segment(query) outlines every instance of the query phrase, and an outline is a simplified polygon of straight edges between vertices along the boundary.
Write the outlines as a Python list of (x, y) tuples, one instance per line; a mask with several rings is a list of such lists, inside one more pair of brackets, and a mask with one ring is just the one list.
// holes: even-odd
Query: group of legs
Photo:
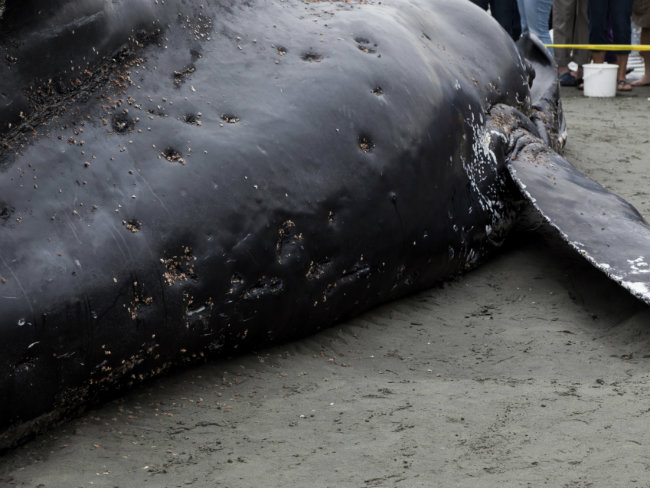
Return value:
[[(553, 24), (555, 44), (610, 44), (631, 45), (631, 19), (641, 27), (641, 44), (650, 44), (650, 0), (553, 0)], [(558, 67), (558, 74), (563, 85), (576, 85), (581, 86), (582, 66), (591, 59), (594, 63), (604, 63), (606, 56), (605, 51), (596, 51), (556, 49), (554, 54)], [(622, 91), (629, 91), (634, 86), (650, 85), (650, 52), (641, 52), (644, 61), (645, 72), (642, 78), (632, 83), (626, 81), (629, 51), (614, 51), (618, 67), (617, 76), (617, 88)], [(572, 72), (568, 66), (573, 60), (579, 68)]]
[[(489, 6), (494, 17), (516, 41), (520, 34), (533, 33), (545, 44), (616, 44), (629, 45), (631, 41), (631, 17), (641, 28), (641, 44), (650, 44), (650, 0), (471, 0), (486, 10)], [(595, 63), (603, 63), (607, 54), (603, 51), (589, 51), (581, 49), (556, 49), (551, 50), (558, 65), (558, 73), (561, 84), (574, 86), (581, 84), (582, 72), (582, 65), (588, 63), (590, 59)], [(626, 82), (628, 51), (616, 51), (616, 62), (619, 66), (617, 75), (618, 89), (624, 91), (631, 90), (633, 85), (650, 85), (650, 52), (641, 52), (645, 66), (645, 75), (639, 80), (630, 84)], [(548, 25), (551, 8), (554, 38), (551, 42)], [(569, 69), (572, 61), (579, 67), (574, 72)], [(516, 21), (520, 22), (520, 33), (517, 28)]]
[[(634, 20), (635, 24), (641, 27), (640, 44), (648, 46), (650, 43), (650, 0), (634, 0), (632, 12), (632, 19)], [(644, 63), (644, 73), (643, 77), (632, 84), (638, 86), (646, 86), (650, 85), (650, 51), (644, 51), (640, 53)]]

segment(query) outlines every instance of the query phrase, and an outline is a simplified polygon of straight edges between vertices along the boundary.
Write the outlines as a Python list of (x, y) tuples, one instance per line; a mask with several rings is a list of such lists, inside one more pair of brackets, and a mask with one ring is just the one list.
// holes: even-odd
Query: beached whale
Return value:
[(106, 393), (156, 375), (178, 364), (241, 348), (303, 335), (471, 268), (501, 244), (527, 201), (580, 253), (639, 298), (649, 303), (650, 229), (635, 209), (579, 173), (559, 155), (565, 133), (553, 63), (539, 43), (525, 38), (517, 48), (492, 19), (469, 2), (438, 0), (321, 2), (292, 0), (113, 1), (7, 0), (0, 21), (0, 444), (4, 448)]

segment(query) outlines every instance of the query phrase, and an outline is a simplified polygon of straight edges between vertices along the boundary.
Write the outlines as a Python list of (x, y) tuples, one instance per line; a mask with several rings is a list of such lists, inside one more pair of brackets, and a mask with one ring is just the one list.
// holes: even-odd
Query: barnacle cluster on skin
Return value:
[[(93, 95), (102, 100), (101, 108), (105, 112), (101, 120), (108, 127), (110, 118), (112, 128), (117, 134), (129, 132), (140, 119), (127, 117), (128, 110), (123, 107), (127, 105), (140, 109), (132, 97), (125, 97), (126, 90), (135, 83), (131, 78), (131, 68), (139, 66), (145, 61), (136, 54), (136, 47), (160, 41), (161, 29), (155, 28), (147, 36), (130, 36), (129, 42), (113, 55), (104, 57), (94, 65), (76, 65), (77, 76), (72, 79), (53, 77), (30, 86), (25, 91), (30, 105), (25, 113), (20, 112), (20, 123), (8, 125), (0, 137), (0, 152), (5, 151), (19, 156), (22, 150), (32, 138), (45, 134), (50, 138), (50, 131), (58, 126), (44, 123), (48, 120), (57, 120), (62, 114), (80, 110), (73, 105), (79, 100), (88, 99)], [(87, 121), (72, 122), (72, 128), (66, 124), (58, 125), (59, 130), (72, 130), (75, 136), (80, 136), (87, 122), (91, 123), (93, 117), (89, 116)], [(83, 146), (85, 141), (71, 136), (67, 139), (70, 144)], [(0, 0), (0, 5), (7, 3)], [(125, 131), (119, 131), (122, 126)], [(59, 140), (64, 136), (58, 135)]]
[(317, 280), (324, 276), (330, 266), (330, 260), (327, 256), (323, 261), (311, 261), (308, 269), (305, 275), (306, 278), (310, 280)]
[(191, 249), (187, 245), (183, 249), (183, 256), (175, 256), (165, 259), (160, 259), (160, 261), (165, 267), (167, 271), (163, 273), (163, 277), (168, 285), (171, 286), (178, 281), (184, 281), (190, 279), (194, 279), (196, 275), (194, 270), (193, 263), (197, 258), (192, 253)]
[(303, 234), (296, 231), (294, 221), (288, 220), (283, 222), (278, 230), (278, 237), (275, 246), (275, 250), (278, 263), (282, 264), (283, 262), (291, 257), (293, 253), (297, 251), (296, 247), (303, 239)]
[(148, 307), (153, 301), (153, 297), (144, 295), (142, 285), (136, 281), (132, 282), (134, 296), (129, 304), (123, 304), (123, 306), (127, 311), (129, 313), (132, 320), (136, 320), (138, 317), (138, 313), (140, 309), (143, 305)]
[(122, 223), (126, 228), (128, 230), (133, 233), (138, 233), (142, 226), (142, 223), (139, 221), (135, 219), (131, 219), (129, 220), (123, 220)]

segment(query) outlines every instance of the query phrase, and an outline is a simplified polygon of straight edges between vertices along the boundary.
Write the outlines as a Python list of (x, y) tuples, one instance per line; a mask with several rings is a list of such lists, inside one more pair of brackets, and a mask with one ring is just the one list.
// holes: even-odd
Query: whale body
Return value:
[(307, 1), (46, 1), (15, 2), (7, 1), (0, 25), (0, 197), (0, 427), (0, 447), (5, 447), (75, 411), (78, 407), (187, 362), (308, 334), (392, 299), (420, 290), (476, 266), (503, 242), (525, 205), (531, 205), (581, 254), (640, 299), (649, 303), (650, 230), (632, 206), (583, 176), (559, 155), (566, 134), (553, 62), (538, 41), (526, 38), (517, 47), (490, 17), (467, 1), (439, 0), (321, 2)]

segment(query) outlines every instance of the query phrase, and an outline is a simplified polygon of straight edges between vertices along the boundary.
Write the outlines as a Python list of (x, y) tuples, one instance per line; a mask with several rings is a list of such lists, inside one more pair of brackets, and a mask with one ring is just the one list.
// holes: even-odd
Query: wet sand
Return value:
[[(650, 308), (628, 295), (560, 243), (549, 230), (515, 234), (499, 254), (478, 269), (443, 286), (391, 303), (304, 340), (195, 368), (153, 382), (61, 426), (0, 457), (0, 487), (232, 487), (431, 487), (522, 486), (579, 487), (649, 487), (650, 480)], [(650, 87), (610, 99), (586, 99), (574, 88), (562, 89), (569, 132), (566, 157), (585, 173), (630, 201), (650, 221)]]

